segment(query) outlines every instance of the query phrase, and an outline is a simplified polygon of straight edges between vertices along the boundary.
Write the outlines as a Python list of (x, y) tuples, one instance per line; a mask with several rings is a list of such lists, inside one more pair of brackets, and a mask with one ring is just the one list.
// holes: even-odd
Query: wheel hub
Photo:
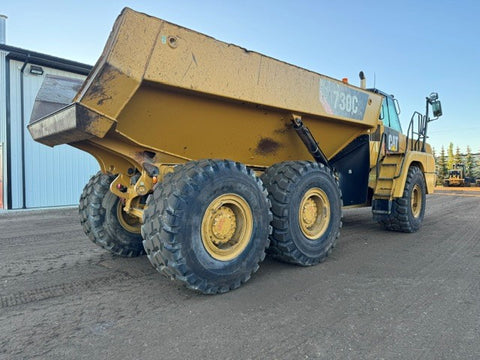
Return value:
[(314, 201), (310, 198), (308, 198), (305, 202), (302, 211), (302, 219), (304, 223), (307, 227), (311, 227), (315, 222), (316, 218), (317, 220), (318, 209)]
[(420, 186), (417, 184), (415, 184), (412, 190), (411, 197), (411, 207), (412, 215), (417, 219), (420, 215), (422, 207), (422, 192)]
[(213, 200), (208, 206), (202, 219), (201, 232), (202, 241), (205, 249), (214, 259), (221, 261), (228, 261), (233, 259), (239, 255), (247, 246), (250, 241), (253, 230), (253, 218), (252, 211), (248, 203), (240, 196), (236, 194), (224, 194)]
[(326, 194), (321, 188), (310, 188), (305, 194), (300, 202), (299, 215), (299, 220), (300, 228), (304, 236), (311, 240), (318, 240), (326, 231), (330, 222), (330, 203)]
[(221, 206), (213, 215), (212, 228), (212, 234), (214, 235), (213, 242), (218, 245), (230, 241), (234, 234), (236, 229), (236, 218), (235, 214), (231, 208), (225, 206)]
[(117, 218), (121, 226), (126, 230), (133, 233), (140, 234), (141, 232), (141, 224), (138, 218), (127, 213), (123, 210), (123, 204), (121, 200), (119, 199), (117, 203)]

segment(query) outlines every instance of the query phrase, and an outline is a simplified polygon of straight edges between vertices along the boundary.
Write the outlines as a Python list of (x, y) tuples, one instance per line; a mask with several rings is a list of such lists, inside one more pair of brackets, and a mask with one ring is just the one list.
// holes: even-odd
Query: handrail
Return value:
[[(407, 132), (407, 149), (410, 137), (412, 141), (411, 147), (410, 145), (410, 150), (414, 151), (418, 151), (425, 152), (426, 136), (426, 128), (427, 124), (426, 117), (419, 112), (415, 111), (412, 116), (410, 122)], [(417, 120), (417, 131), (415, 131), (414, 121), (416, 116)], [(416, 134), (416, 139), (414, 138)]]
[[(426, 117), (419, 112), (415, 111), (412, 116), (407, 129), (406, 134), (406, 138), (405, 153), (403, 154), (398, 175), (396, 175), (391, 179), (395, 179), (399, 178), (404, 166), (406, 156), (409, 151), (418, 151), (425, 152), (426, 136), (426, 128), (427, 122)], [(384, 131), (381, 135), (376, 163), (376, 179), (380, 178), (379, 177), (380, 167), (380, 163), (382, 152), (382, 147), (386, 139), (386, 135)], [(417, 120), (415, 129), (415, 116)]]
[(384, 138), (386, 138), (386, 135), (384, 131), (381, 135), (379, 146), (376, 163), (376, 181), (378, 181), (379, 173), (379, 166), (382, 149), (383, 141), (384, 143)]

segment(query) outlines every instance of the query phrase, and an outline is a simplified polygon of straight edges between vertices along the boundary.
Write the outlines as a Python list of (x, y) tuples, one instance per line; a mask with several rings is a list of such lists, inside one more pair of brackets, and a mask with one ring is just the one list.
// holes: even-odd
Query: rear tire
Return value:
[(99, 172), (91, 178), (85, 187), (80, 198), (79, 211), (82, 226), (85, 233), (92, 242), (116, 255), (127, 257), (135, 257), (144, 254), (140, 229), (140, 224), (123, 212), (121, 203), (119, 198), (110, 191), (110, 185), (115, 177)]
[(396, 198), (392, 203), (392, 207), (391, 214), (382, 216), (384, 217), (378, 221), (388, 230), (411, 233), (417, 231), (421, 226), (424, 217), (426, 201), (426, 187), (423, 173), (419, 167), (415, 166), (410, 166), (408, 173), (402, 198)]
[(330, 170), (321, 164), (304, 161), (278, 163), (267, 169), (262, 178), (269, 193), (269, 198), (272, 204), (273, 219), (272, 224), (273, 229), (269, 251), (272, 256), (283, 261), (304, 266), (314, 265), (322, 261), (329, 255), (336, 243), (342, 224), (342, 203), (340, 190)]
[(259, 263), (265, 259), (265, 250), (269, 243), (271, 214), (269, 201), (262, 183), (251, 170), (239, 163), (225, 160), (203, 160), (191, 162), (175, 168), (174, 172), (166, 175), (161, 186), (157, 187), (147, 201), (142, 232), (147, 256), (154, 267), (165, 276), (183, 282), (186, 287), (207, 294), (223, 293), (235, 289), (250, 279), (251, 275), (259, 269)]

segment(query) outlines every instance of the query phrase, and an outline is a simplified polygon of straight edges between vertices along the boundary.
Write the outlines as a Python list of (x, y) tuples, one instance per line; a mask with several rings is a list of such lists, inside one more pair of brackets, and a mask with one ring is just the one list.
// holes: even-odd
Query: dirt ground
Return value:
[(190, 291), (158, 274), (145, 257), (126, 259), (112, 256), (89, 241), (81, 230), (76, 209), (59, 209), (0, 213), (0, 359), (333, 359), (479, 359), (480, 348), (480, 191), (447, 188), (427, 197), (427, 208), (423, 228), (416, 234), (386, 232), (372, 221), (370, 209), (344, 210), (344, 224), (338, 246), (327, 261), (315, 267), (303, 268), (277, 262), (267, 258), (256, 275), (241, 288), (224, 295), (206, 296)]

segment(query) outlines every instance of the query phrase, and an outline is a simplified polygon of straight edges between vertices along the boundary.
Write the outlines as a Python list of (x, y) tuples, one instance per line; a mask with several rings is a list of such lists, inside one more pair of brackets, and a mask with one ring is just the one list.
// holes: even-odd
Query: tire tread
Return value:
[(272, 206), (273, 219), (272, 223), (273, 231), (271, 237), (271, 244), (268, 253), (276, 259), (286, 262), (304, 266), (310, 266), (322, 262), (328, 257), (335, 246), (342, 226), (342, 217), (340, 208), (340, 222), (338, 228), (333, 230), (335, 234), (331, 243), (327, 244), (320, 255), (314, 258), (307, 256), (300, 251), (292, 240), (289, 233), (288, 208), (288, 204), (296, 185), (301, 178), (312, 172), (319, 172), (332, 179), (337, 186), (340, 205), (341, 207), (341, 192), (335, 179), (330, 169), (321, 164), (308, 161), (289, 161), (275, 164), (266, 170), (262, 178), (268, 190), (270, 199)]
[[(144, 223), (142, 227), (143, 243), (148, 257), (153, 266), (166, 277), (183, 282), (187, 288), (207, 294), (223, 293), (237, 288), (250, 279), (251, 275), (257, 271), (260, 263), (265, 257), (265, 249), (269, 244), (268, 236), (266, 236), (264, 249), (256, 255), (253, 268), (246, 268), (229, 284), (218, 284), (213, 281), (199, 277), (188, 265), (182, 250), (182, 245), (178, 236), (184, 211), (189, 205), (189, 200), (202, 189), (196, 188), (201, 179), (214, 179), (217, 173), (225, 169), (230, 169), (238, 171), (244, 175), (254, 178), (269, 207), (268, 194), (260, 179), (256, 177), (253, 171), (241, 163), (225, 160), (208, 160), (193, 161), (183, 165), (177, 166), (174, 171), (166, 176), (161, 187), (154, 188), (154, 192), (147, 200), (147, 207), (144, 213)], [(269, 213), (269, 221), (271, 221), (271, 213)], [(270, 226), (268, 234), (272, 233)]]
[[(401, 198), (396, 198), (392, 203), (392, 209), (391, 214), (381, 216), (381, 217), (378, 221), (386, 230), (410, 233), (416, 232), (420, 227), (423, 216), (423, 212), (420, 220), (420, 224), (415, 224), (409, 213), (410, 200), (408, 199), (409, 193), (409, 189), (414, 186), (415, 178), (419, 176), (419, 173), (423, 178), (423, 174), (421, 170), (418, 166), (411, 166), (408, 171), (407, 177), (403, 194)], [(421, 189), (425, 190), (425, 184)], [(423, 205), (425, 208), (425, 201), (423, 201)]]
[(125, 230), (118, 224), (113, 224), (106, 221), (106, 210), (103, 206), (103, 201), (105, 197), (110, 191), (110, 183), (114, 180), (114, 176), (105, 174), (98, 172), (96, 175), (92, 176), (84, 188), (79, 201), (79, 210), (80, 222), (85, 233), (92, 242), (116, 255), (124, 257), (135, 257), (145, 253), (142, 245), (140, 236), (127, 235)]

